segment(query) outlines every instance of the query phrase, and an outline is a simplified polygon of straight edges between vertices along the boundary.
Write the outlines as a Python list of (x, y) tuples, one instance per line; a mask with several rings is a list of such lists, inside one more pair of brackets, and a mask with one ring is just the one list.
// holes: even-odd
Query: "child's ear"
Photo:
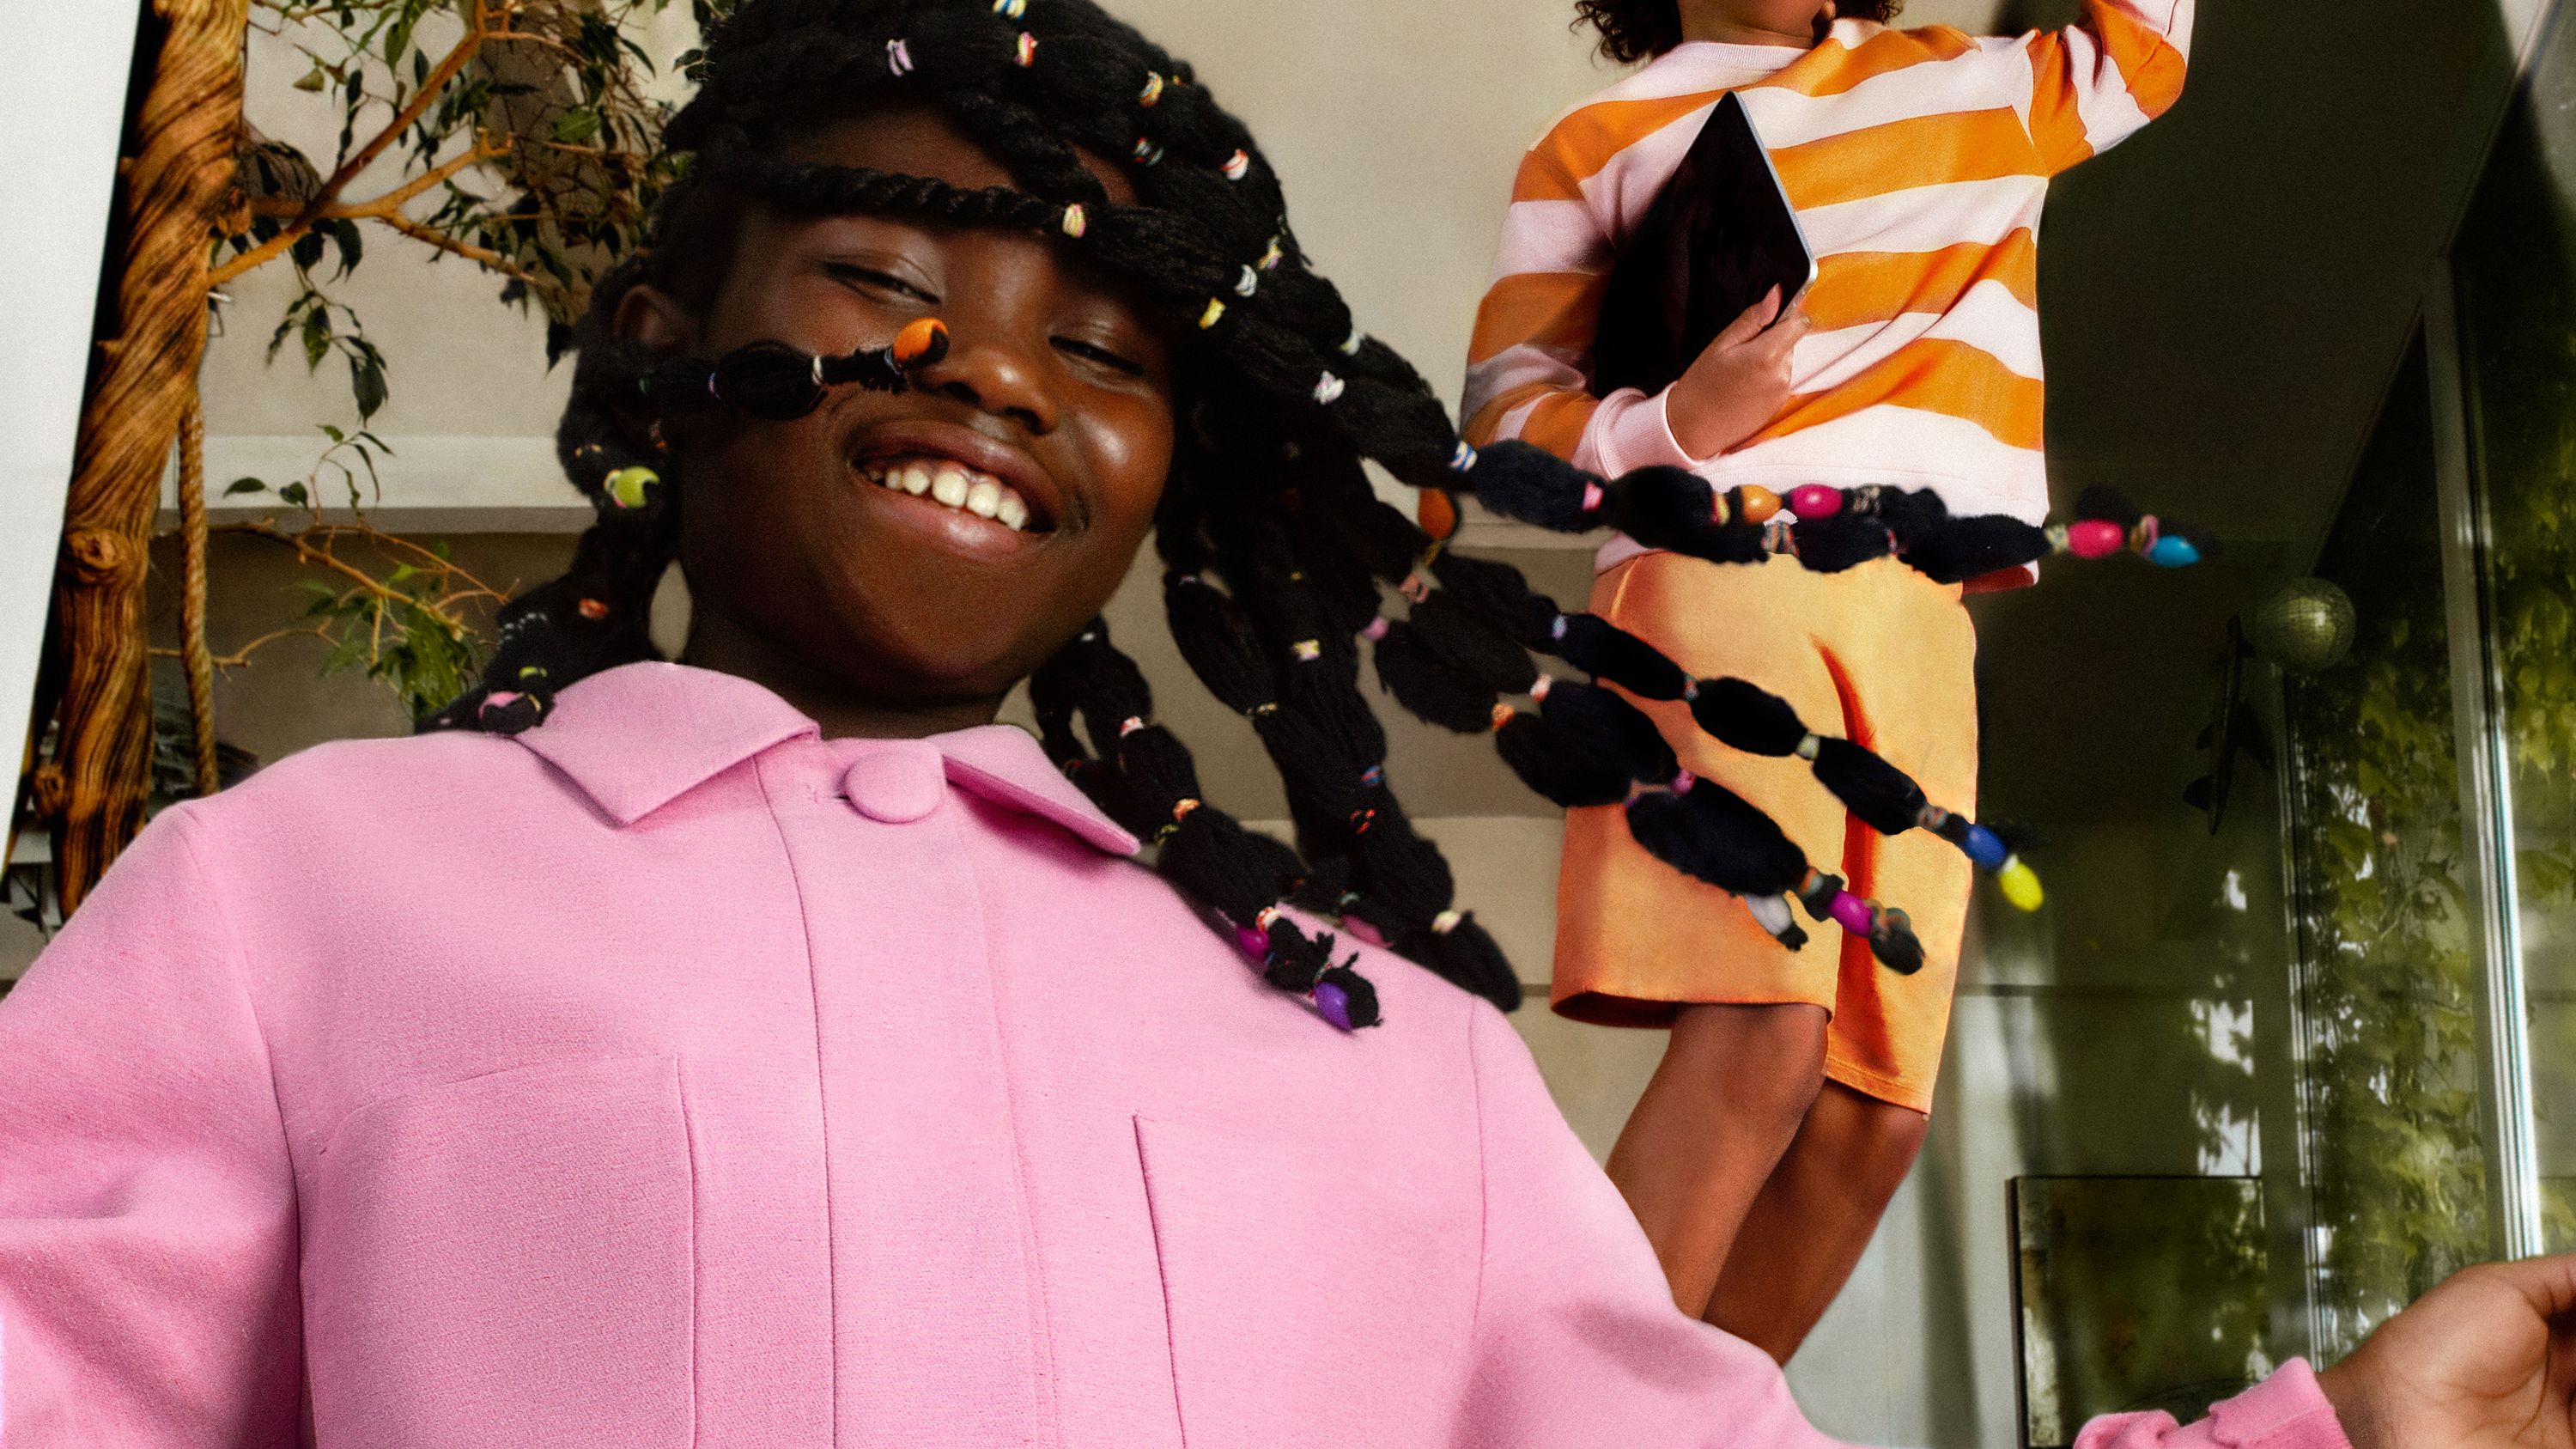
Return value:
[(615, 336), (655, 352), (676, 355), (685, 353), (694, 341), (695, 322), (674, 297), (649, 284), (637, 284), (620, 297), (611, 322)]

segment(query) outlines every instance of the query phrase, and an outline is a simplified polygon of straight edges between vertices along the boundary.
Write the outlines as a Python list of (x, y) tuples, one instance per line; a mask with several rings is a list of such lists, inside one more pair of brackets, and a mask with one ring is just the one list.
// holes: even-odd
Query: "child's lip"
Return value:
[(861, 468), (873, 461), (906, 457), (934, 456), (947, 458), (1000, 480), (1017, 492), (1032, 512), (1028, 532), (1042, 535), (1066, 526), (1066, 498), (1052, 476), (1025, 451), (967, 426), (923, 419), (886, 422), (865, 432), (852, 456), (853, 465)]

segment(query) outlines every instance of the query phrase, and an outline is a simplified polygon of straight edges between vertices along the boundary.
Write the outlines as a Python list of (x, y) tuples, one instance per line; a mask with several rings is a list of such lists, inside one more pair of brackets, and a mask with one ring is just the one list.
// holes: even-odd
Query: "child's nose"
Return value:
[(920, 387), (955, 399), (981, 411), (1012, 420), (1033, 436), (1051, 432), (1058, 423), (1058, 404), (1044, 382), (1041, 370), (1014, 344), (997, 341), (970, 322), (952, 325), (948, 356), (916, 373), (916, 382)]

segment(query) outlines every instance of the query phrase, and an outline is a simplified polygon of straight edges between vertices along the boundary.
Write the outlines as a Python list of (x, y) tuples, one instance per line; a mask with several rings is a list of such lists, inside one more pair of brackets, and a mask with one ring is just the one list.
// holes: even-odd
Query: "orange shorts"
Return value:
[[(1634, 843), (1618, 806), (1570, 810), (1565, 826), (1552, 1002), (1574, 1019), (1614, 1025), (1668, 1026), (1683, 1003), (1813, 1003), (1830, 1013), (1824, 1075), (1866, 1096), (1928, 1112), (1945, 1036), (1974, 868), (1956, 848), (1923, 830), (1885, 838), (1848, 814), (1802, 760), (1755, 757), (1727, 749), (1699, 729), (1683, 703), (1637, 702), (1655, 718), (1688, 770), (1729, 787), (1772, 816), (1818, 868), (1842, 873), (1855, 893), (1907, 911), (1926, 951), (1926, 966), (1908, 978), (1878, 965), (1865, 940), (1799, 914), (1811, 940), (1794, 953), (1766, 934), (1739, 899), (1673, 870)], [(1739, 676), (1788, 699), (1814, 731), (1853, 738), (1914, 776), (1938, 805), (1974, 812), (1977, 753), (1973, 629), (1957, 586), (1939, 585), (1892, 558), (1822, 575), (1787, 559), (1726, 567), (1672, 553), (1651, 553), (1622, 563), (1597, 578), (1591, 610), (1659, 647), (1696, 677)]]

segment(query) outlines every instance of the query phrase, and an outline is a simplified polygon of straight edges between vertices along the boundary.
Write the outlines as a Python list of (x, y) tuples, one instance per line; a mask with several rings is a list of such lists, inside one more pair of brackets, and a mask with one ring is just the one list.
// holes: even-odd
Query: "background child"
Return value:
[[(1528, 153), (1517, 176), (1495, 281), (1478, 315), (1464, 403), (1471, 443), (1523, 438), (1606, 476), (1657, 463), (1693, 468), (1721, 488), (1884, 485), (1935, 491), (1954, 514), (2006, 514), (2034, 524), (2047, 514), (2035, 240), (2050, 177), (2134, 132), (2174, 103), (2182, 86), (2194, 0), (2087, 0), (2073, 27), (2003, 39), (1885, 27), (1895, 0), (1837, 6), (1812, 0), (1577, 0), (1613, 60), (1653, 62), (1561, 119)], [(1920, 974), (1893, 976), (1830, 924), (1795, 952), (1772, 940), (1734, 899), (1654, 869), (1607, 809), (1568, 813), (1553, 1001), (1570, 1017), (1673, 1028), (1673, 1042), (1609, 1163), (1654, 1243), (1680, 1304), (1788, 1359), (1839, 1290), (1921, 1145), (1946, 1026), (1972, 868), (1924, 832), (1880, 838), (1817, 793), (1800, 763), (1720, 751), (1678, 705), (1650, 706), (1689, 770), (1728, 785), (1779, 820), (1813, 860), (1839, 860), (1855, 892), (1904, 902), (1929, 959)], [(1913, 774), (1937, 800), (1973, 810), (1976, 760), (1974, 634), (1959, 595), (1891, 558), (1824, 575), (1785, 559), (1734, 568), (1647, 550), (1621, 536), (1602, 549), (1592, 609), (1655, 644), (1693, 674), (1747, 677)], [(1756, 306), (1661, 393), (1590, 391), (1590, 358), (1607, 274), (1721, 94), (1740, 90), (1819, 260), (1819, 278), (1781, 319), (1776, 297)], [(2029, 581), (2019, 569), (1968, 583), (1965, 592)]]

